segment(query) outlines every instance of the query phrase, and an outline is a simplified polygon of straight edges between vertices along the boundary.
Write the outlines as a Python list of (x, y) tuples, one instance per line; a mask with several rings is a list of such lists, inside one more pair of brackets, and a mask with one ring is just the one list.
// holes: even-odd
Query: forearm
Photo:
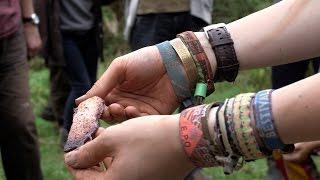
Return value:
[[(227, 28), (234, 42), (234, 46), (240, 66), (240, 70), (252, 69), (256, 68), (265, 67), (293, 62), (310, 58), (320, 56), (320, 50), (319, 52), (320, 41), (316, 40), (320, 38), (320, 11), (316, 8), (320, 6), (320, 1), (316, 0), (283, 0), (281, 2), (255, 13), (233, 22), (227, 25)], [(199, 32), (197, 35), (209, 58), (213, 71), (216, 69), (216, 61), (210, 45), (204, 34)]]
[(319, 90), (320, 78), (320, 74), (315, 75), (287, 86), (274, 91), (272, 94), (272, 108), (276, 126), (279, 134), (281, 138), (284, 143), (294, 143), (306, 141), (310, 141), (319, 140), (320, 136), (319, 132), (320, 118), (320, 111), (319, 113), (320, 105), (320, 95)]
[(33, 14), (34, 13), (33, 0), (20, 0), (21, 3), (22, 17), (30, 17), (32, 13)]

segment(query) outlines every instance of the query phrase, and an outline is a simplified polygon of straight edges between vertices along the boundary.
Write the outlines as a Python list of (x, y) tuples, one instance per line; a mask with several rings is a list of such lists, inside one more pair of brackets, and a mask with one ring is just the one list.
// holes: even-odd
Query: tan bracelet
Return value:
[(180, 58), (181, 61), (186, 71), (189, 81), (189, 83), (190, 89), (194, 89), (195, 86), (198, 79), (197, 67), (196, 66), (194, 62), (194, 60), (190, 53), (188, 49), (183, 42), (178, 38), (176, 38), (172, 40), (171, 39), (170, 43), (173, 47)]

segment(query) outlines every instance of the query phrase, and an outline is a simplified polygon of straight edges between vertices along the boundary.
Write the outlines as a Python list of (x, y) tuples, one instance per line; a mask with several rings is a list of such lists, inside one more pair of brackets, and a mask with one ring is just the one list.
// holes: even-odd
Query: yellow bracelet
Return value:
[(197, 68), (194, 62), (194, 60), (188, 49), (185, 45), (179, 38), (176, 38), (172, 40), (171, 39), (170, 43), (173, 47), (180, 58), (181, 61), (186, 71), (189, 81), (190, 90), (191, 88), (192, 90), (195, 86), (198, 79), (198, 75)]

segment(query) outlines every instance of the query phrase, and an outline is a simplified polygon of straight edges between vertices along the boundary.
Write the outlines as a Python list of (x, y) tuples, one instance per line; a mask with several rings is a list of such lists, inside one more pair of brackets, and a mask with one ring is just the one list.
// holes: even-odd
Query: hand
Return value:
[[(99, 130), (96, 138), (82, 146), (78, 149), (70, 152), (65, 155), (65, 162), (72, 175), (77, 179), (110, 179), (114, 180), (123, 179), (139, 180), (142, 179), (183, 179), (194, 167), (188, 158), (182, 146), (179, 135), (179, 115), (167, 115), (165, 116), (155, 115), (141, 117), (107, 128), (104, 130)], [(112, 156), (113, 161), (109, 164), (107, 170), (103, 171), (95, 165)]]
[(315, 147), (315, 146), (314, 142), (302, 142), (304, 143), (299, 143), (295, 144), (295, 148), (294, 152), (287, 154), (283, 155), (284, 160), (289, 161), (296, 163), (301, 163), (307, 159), (311, 152)]
[(160, 114), (171, 114), (178, 106), (178, 102), (170, 81), (164, 66), (158, 49), (154, 46), (150, 46), (133, 52), (115, 59), (101, 77), (89, 91), (83, 96), (77, 99), (76, 102), (78, 104), (88, 98), (94, 96), (98, 96), (105, 99), (108, 106), (108, 108), (103, 115), (103, 119), (113, 120), (116, 119), (121, 121), (143, 115)]
[(42, 42), (40, 36), (37, 26), (33, 25), (29, 23), (25, 23), (27, 24), (24, 24), (24, 32), (27, 45), (28, 54), (28, 58), (31, 58), (38, 54), (42, 46)]

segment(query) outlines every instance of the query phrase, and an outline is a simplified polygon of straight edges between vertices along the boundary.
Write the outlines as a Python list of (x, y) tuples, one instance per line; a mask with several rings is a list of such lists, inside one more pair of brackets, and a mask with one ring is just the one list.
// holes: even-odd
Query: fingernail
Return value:
[(86, 97), (86, 95), (83, 95), (81, 96), (76, 99), (75, 100), (76, 103), (79, 103), (83, 101)]
[(70, 165), (71, 166), (75, 165), (76, 163), (76, 157), (75, 152), (71, 152), (67, 154), (66, 153), (65, 160), (66, 164)]

